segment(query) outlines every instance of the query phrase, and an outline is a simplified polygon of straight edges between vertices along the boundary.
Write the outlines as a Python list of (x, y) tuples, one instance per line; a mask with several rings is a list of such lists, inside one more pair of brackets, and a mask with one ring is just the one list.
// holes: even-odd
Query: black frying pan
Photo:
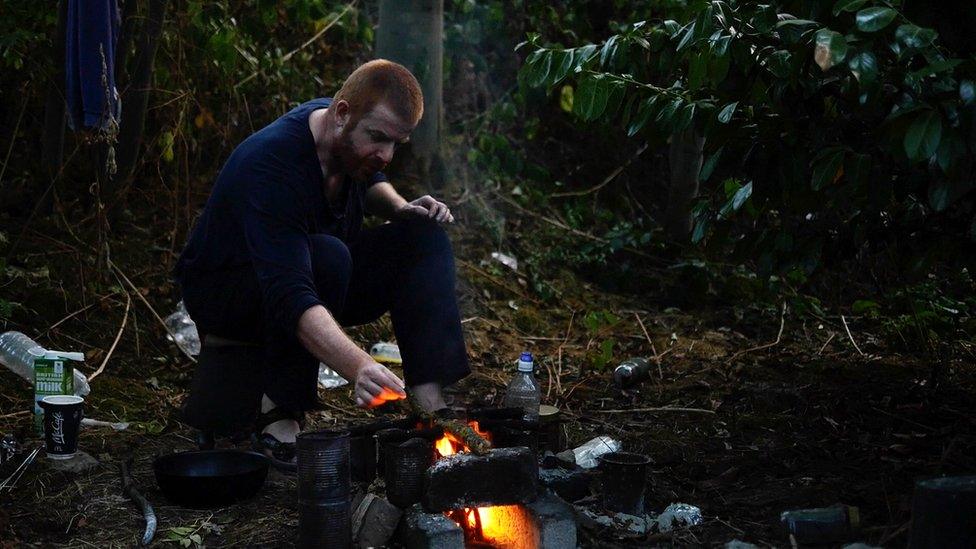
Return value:
[(154, 462), (154, 471), (158, 485), (167, 499), (174, 503), (188, 507), (207, 507), (224, 505), (252, 497), (257, 493), (264, 483), (269, 465), (269, 458), (257, 452), (226, 449), (182, 452), (159, 457)]

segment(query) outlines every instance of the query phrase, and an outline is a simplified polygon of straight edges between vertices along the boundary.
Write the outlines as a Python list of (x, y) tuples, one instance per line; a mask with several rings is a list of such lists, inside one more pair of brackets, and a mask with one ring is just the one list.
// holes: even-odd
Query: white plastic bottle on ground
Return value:
[(35, 358), (43, 357), (46, 350), (29, 337), (22, 333), (14, 331), (10, 331), (0, 334), (0, 363), (32, 384), (34, 380), (33, 362)]
[(504, 400), (505, 407), (521, 407), (525, 410), (524, 419), (533, 421), (538, 420), (541, 400), (541, 389), (533, 374), (534, 366), (532, 354), (528, 352), (523, 352), (519, 359), (516, 373), (508, 385)]

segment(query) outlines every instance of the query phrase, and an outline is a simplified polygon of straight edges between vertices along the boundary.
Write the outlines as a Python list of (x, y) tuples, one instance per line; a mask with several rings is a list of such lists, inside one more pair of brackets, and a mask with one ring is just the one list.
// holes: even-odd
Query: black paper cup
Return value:
[(83, 412), (84, 398), (71, 395), (55, 395), (44, 397), (39, 404), (44, 411), (44, 431), (47, 457), (54, 459), (69, 459), (74, 456), (77, 450), (78, 435)]
[(644, 514), (644, 497), (647, 468), (651, 460), (647, 456), (625, 452), (610, 452), (599, 457), (600, 467), (602, 471), (604, 508), (608, 511), (625, 513), (638, 516)]

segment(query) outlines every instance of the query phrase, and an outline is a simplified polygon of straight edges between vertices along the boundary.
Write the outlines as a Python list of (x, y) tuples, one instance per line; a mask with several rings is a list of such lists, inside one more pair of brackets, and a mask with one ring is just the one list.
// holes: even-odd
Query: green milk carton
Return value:
[(34, 423), (36, 431), (43, 432), (43, 411), (38, 404), (45, 396), (54, 395), (74, 395), (74, 362), (84, 362), (84, 354), (79, 352), (65, 352), (48, 350), (43, 356), (34, 359), (34, 386), (35, 390), (34, 405)]

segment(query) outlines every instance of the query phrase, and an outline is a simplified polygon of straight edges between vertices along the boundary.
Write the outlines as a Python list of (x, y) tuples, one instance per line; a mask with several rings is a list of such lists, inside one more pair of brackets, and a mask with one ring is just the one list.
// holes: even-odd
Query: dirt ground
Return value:
[[(580, 529), (583, 547), (717, 546), (736, 538), (765, 546), (790, 545), (777, 526), (780, 511), (843, 503), (860, 507), (863, 526), (860, 540), (877, 546), (901, 546), (906, 543), (913, 481), (922, 477), (976, 472), (976, 371), (968, 348), (947, 362), (889, 351), (866, 320), (847, 317), (850, 337), (840, 317), (818, 318), (768, 304), (675, 306), (661, 295), (610, 293), (567, 272), (545, 273), (561, 293), (548, 303), (527, 290), (522, 276), (491, 260), (475, 233), (454, 233), (459, 259), (459, 292), (474, 374), (449, 391), (455, 405), (498, 405), (520, 350), (530, 350), (537, 356), (544, 401), (559, 406), (566, 416), (572, 445), (602, 434), (621, 439), (626, 450), (648, 454), (654, 461), (648, 480), (648, 510), (659, 510), (676, 501), (700, 506), (706, 523), (664, 535), (626, 539), (600, 529)], [(11, 492), (0, 494), (0, 538), (3, 546), (115, 547), (135, 545), (142, 531), (141, 516), (121, 492), (118, 465), (132, 456), (135, 482), (156, 508), (160, 527), (154, 545), (195, 544), (195, 534), (205, 546), (289, 546), (297, 540), (297, 507), (293, 479), (273, 472), (257, 499), (221, 509), (195, 512), (169, 504), (156, 488), (150, 464), (156, 455), (193, 448), (193, 434), (175, 415), (188, 387), (193, 365), (170, 344), (136, 289), (164, 316), (171, 310), (173, 293), (150, 248), (128, 258), (133, 271), (107, 294), (92, 294), (77, 273), (78, 245), (47, 236), (41, 226), (25, 238), (65, 257), (65, 272), (50, 271), (43, 282), (23, 278), (14, 291), (38, 296), (31, 308), (45, 313), (47, 328), (38, 338), (49, 347), (87, 351), (86, 374), (108, 359), (104, 373), (94, 380), (86, 414), (97, 419), (132, 422), (128, 431), (84, 430), (79, 447), (100, 461), (96, 470), (78, 476), (55, 472), (40, 458)], [(17, 376), (0, 371), (0, 433), (14, 433), (32, 447), (40, 443), (28, 430), (29, 389)], [(314, 427), (341, 426), (371, 415), (352, 406), (347, 387), (322, 392), (323, 410), (311, 414)], [(610, 374), (613, 364), (629, 356), (655, 355), (661, 359), (650, 380), (626, 394), (613, 388)], [(351, 331), (363, 346), (393, 337), (388, 319)], [(601, 365), (601, 345), (610, 338), (615, 342), (607, 365)], [(120, 345), (108, 351), (122, 326)]]

